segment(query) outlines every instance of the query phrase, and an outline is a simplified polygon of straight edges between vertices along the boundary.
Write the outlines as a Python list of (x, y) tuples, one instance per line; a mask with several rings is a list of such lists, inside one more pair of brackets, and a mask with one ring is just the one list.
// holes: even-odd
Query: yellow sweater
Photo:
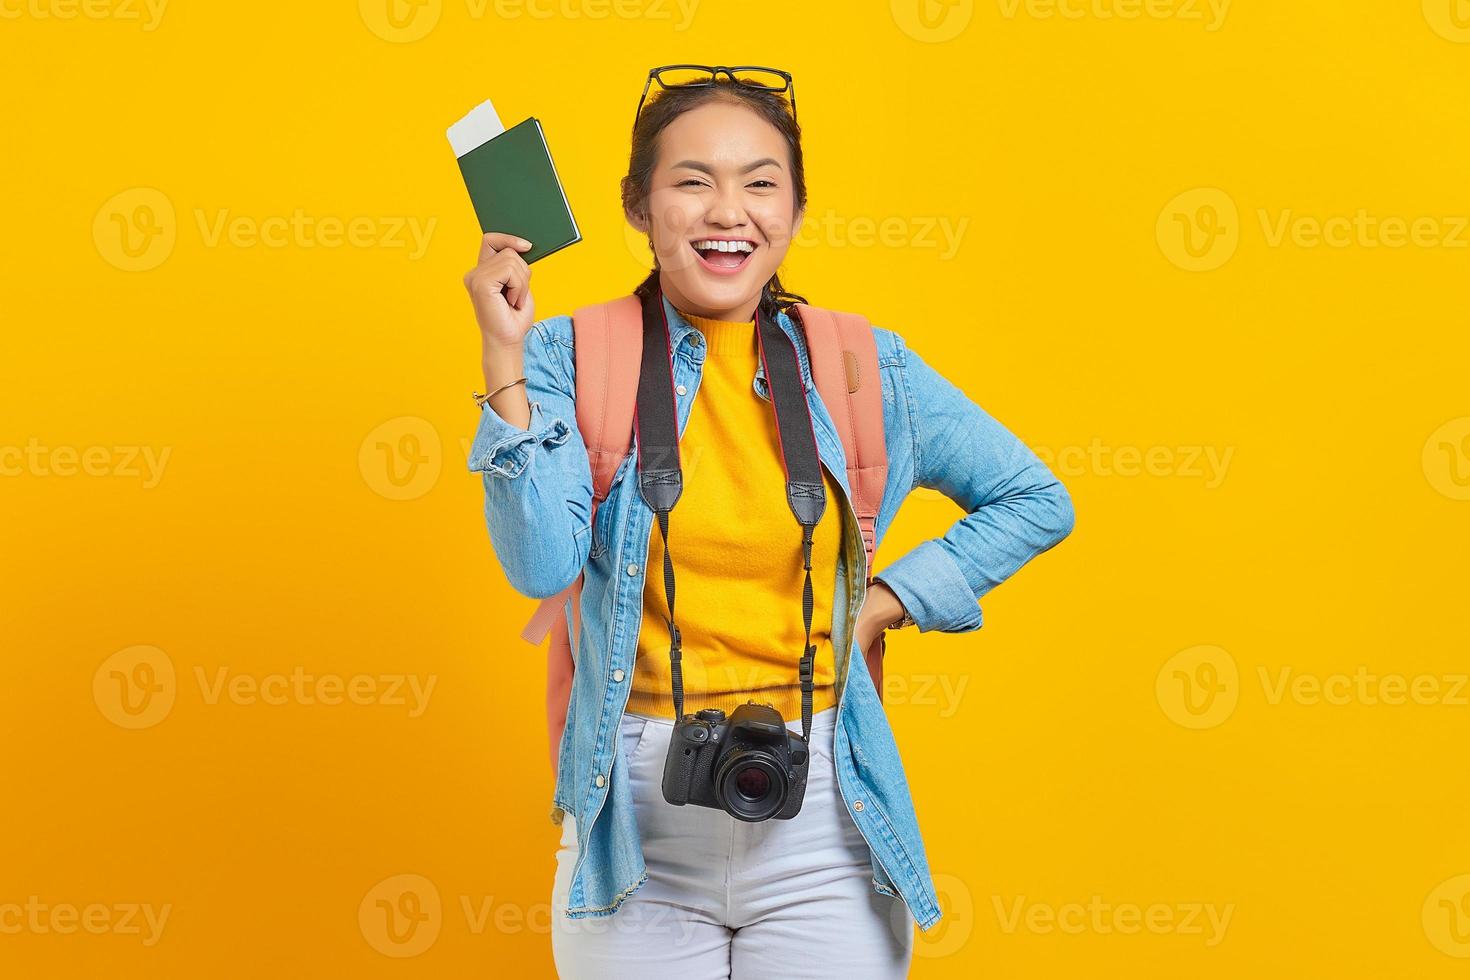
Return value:
[[(706, 360), (680, 447), (684, 489), (670, 516), (670, 546), (675, 574), (675, 611), (682, 638), (682, 668), (685, 712), (713, 706), (729, 713), (748, 699), (771, 703), (787, 721), (800, 718), (801, 694), (797, 670), (805, 634), (802, 615), (803, 570), (801, 529), (786, 500), (784, 474), (773, 411), (751, 386), (759, 362), (754, 322), (721, 321), (683, 314), (704, 335)], [(641, 629), (627, 711), (672, 719), (674, 712), (670, 681), (668, 611), (664, 588), (662, 534), (656, 521), (651, 529)], [(841, 489), (823, 467), (827, 503), (814, 533), (812, 580), (814, 599), (811, 640), (816, 647), (813, 684), (813, 713), (836, 704), (831, 630), (843, 507)]]

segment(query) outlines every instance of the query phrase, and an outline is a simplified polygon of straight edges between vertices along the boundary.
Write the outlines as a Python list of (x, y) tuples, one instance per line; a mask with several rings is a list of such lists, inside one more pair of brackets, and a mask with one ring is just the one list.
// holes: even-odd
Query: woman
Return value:
[[(798, 541), (782, 477), (785, 460), (762, 355), (762, 324), (772, 320), (802, 353), (805, 340), (787, 310), (777, 271), (802, 218), (807, 195), (791, 77), (771, 69), (675, 66), (649, 73), (661, 88), (638, 111), (623, 199), (627, 219), (648, 237), (656, 266), (637, 292), (662, 306), (667, 325), (683, 475), (668, 567), (664, 564), (669, 528), (656, 524), (629, 454), (592, 523), (590, 469), (576, 422), (574, 336), (570, 316), (535, 321), (523, 239), (491, 232), (466, 280), (482, 335), (486, 392), (469, 467), (484, 474), (487, 522), (496, 553), (514, 587), (532, 597), (555, 595), (584, 573), (575, 675), (558, 760), (554, 820), (565, 814), (553, 892), (553, 951), (562, 977), (647, 977), (653, 967), (676, 967), (688, 977), (904, 977), (912, 954), (912, 925), (930, 929), (941, 917), (897, 748), (862, 654), (884, 629), (914, 623), (923, 631), (966, 632), (981, 625), (976, 599), (1070, 532), (1073, 516), (1068, 493), (1029, 449), (929, 366), (895, 332), (876, 327), (889, 469), (877, 524), (879, 541), (908, 491), (919, 485), (941, 490), (967, 511), (942, 537), (923, 543), (870, 578), (854, 521), (840, 440), (810, 378), (804, 352), (798, 358), (827, 501), (819, 521)], [(797, 662), (809, 634), (813, 649), (807, 788), (794, 817), (752, 820), (715, 805), (673, 805), (662, 785), (677, 718), (671, 692), (671, 590), (656, 569), (676, 569), (685, 713), (716, 707), (728, 715), (747, 701), (770, 705), (797, 737), (802, 707)], [(803, 608), (807, 572), (815, 586)]]

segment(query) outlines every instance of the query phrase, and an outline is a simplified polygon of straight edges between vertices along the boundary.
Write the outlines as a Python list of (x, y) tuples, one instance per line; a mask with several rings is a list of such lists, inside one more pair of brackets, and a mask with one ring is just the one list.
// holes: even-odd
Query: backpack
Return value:
[[(852, 500), (859, 523), (866, 557), (865, 582), (871, 584), (877, 517), (888, 470), (876, 343), (870, 322), (859, 314), (838, 312), (799, 303), (792, 306), (806, 340), (813, 381), (834, 422), (844, 448)], [(615, 473), (630, 451), (642, 352), (643, 327), (641, 299), (635, 294), (574, 311), (577, 424), (587, 448), (593, 484), (592, 521), (608, 494)], [(580, 597), (583, 575), (563, 591), (542, 601), (520, 636), (537, 646), (551, 632), (547, 663), (546, 707), (552, 768), (555, 772), (567, 714), (574, 666), (573, 651), (580, 635)], [(864, 655), (881, 702), (884, 636), (881, 632)], [(572, 622), (568, 628), (566, 608), (569, 599)]]

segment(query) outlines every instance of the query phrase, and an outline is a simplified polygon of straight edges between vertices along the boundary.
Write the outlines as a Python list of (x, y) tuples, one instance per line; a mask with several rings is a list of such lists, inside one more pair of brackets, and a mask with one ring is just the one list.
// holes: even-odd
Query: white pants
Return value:
[[(673, 721), (624, 713), (619, 734), (630, 777), (648, 879), (610, 916), (570, 919), (564, 916), (572, 871), (578, 852), (574, 817), (565, 816), (552, 897), (552, 944), (558, 975), (566, 980), (641, 980), (674, 975), (682, 980), (831, 978), (884, 980), (906, 977), (912, 953), (913, 922), (903, 900), (874, 891), (869, 848), (842, 802), (836, 785), (832, 749), (836, 709), (814, 713), (808, 783), (800, 813), (790, 820), (740, 821), (718, 808), (670, 805), (662, 798), (662, 773)], [(787, 726), (800, 732), (799, 716)]]

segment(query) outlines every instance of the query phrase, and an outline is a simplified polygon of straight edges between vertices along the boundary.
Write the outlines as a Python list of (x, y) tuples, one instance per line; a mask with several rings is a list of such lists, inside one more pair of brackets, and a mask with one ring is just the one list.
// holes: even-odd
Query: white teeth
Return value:
[(749, 253), (754, 251), (754, 244), (743, 241), (710, 240), (701, 240), (693, 243), (694, 248), (702, 250), (716, 250), (726, 252), (742, 252)]

